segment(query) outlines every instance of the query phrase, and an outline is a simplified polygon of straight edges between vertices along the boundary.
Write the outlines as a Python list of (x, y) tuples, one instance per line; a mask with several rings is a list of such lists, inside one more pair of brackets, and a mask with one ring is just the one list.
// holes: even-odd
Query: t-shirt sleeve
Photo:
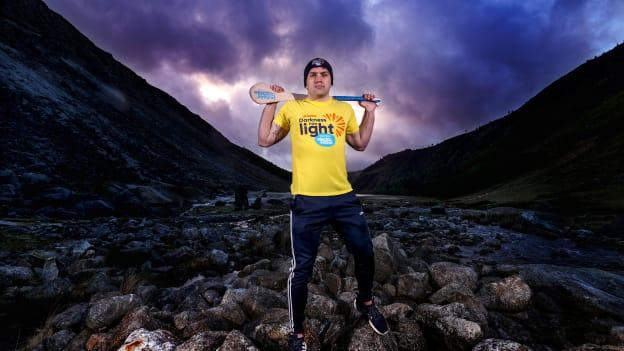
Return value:
[(355, 115), (352, 107), (349, 104), (349, 113), (348, 117), (346, 134), (351, 134), (359, 131), (359, 126), (355, 117)]
[(284, 104), (278, 111), (275, 117), (274, 118), (273, 122), (285, 130), (289, 130), (290, 128), (290, 121), (287, 104)]

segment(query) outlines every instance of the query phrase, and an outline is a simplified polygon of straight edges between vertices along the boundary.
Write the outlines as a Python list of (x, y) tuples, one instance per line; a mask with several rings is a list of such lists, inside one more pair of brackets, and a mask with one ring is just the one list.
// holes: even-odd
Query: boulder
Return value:
[(485, 307), (489, 309), (511, 312), (518, 312), (528, 309), (532, 295), (532, 290), (519, 276), (514, 275), (497, 282), (494, 282), (484, 285), (478, 294)]
[(223, 343), (216, 351), (259, 351), (259, 349), (255, 346), (251, 340), (238, 330), (232, 330), (226, 337)]
[[(205, 331), (194, 335), (189, 339), (185, 342), (177, 346), (176, 351), (189, 351), (210, 350), (214, 350), (220, 345), (224, 343), (224, 341), (229, 334), (227, 332), (219, 331)], [(239, 342), (238, 346), (242, 345)]]
[(93, 330), (98, 330), (110, 326), (122, 318), (127, 313), (141, 304), (141, 300), (136, 294), (128, 294), (130, 295), (116, 296), (102, 299), (94, 303), (89, 309), (86, 319), (86, 326)]
[(425, 298), (427, 294), (431, 292), (431, 287), (429, 283), (429, 273), (407, 273), (399, 276), (397, 280), (396, 287), (396, 292), (398, 296), (409, 298), (415, 300), (421, 300)]
[(451, 283), (455, 283), (466, 287), (472, 291), (476, 290), (476, 286), (478, 275), (473, 268), (459, 265), (451, 262), (435, 262), (430, 267), (430, 275), (435, 285), (439, 288)]
[(123, 345), (117, 351), (175, 351), (178, 341), (175, 336), (168, 331), (160, 329), (153, 331), (149, 331), (145, 329), (137, 329), (130, 334)]
[(471, 351), (529, 351), (530, 349), (526, 346), (516, 342), (508, 340), (494, 339), (485, 339), (476, 345)]

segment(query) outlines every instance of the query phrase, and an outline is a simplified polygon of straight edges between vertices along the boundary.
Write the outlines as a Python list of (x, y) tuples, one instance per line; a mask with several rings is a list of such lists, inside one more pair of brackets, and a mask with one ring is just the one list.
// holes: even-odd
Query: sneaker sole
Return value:
[[(368, 322), (370, 326), (378, 335), (383, 335), (381, 336), (388, 334), (389, 330), (389, 329), (384, 333), (381, 332), (373, 325), (371, 320), (369, 319), (368, 318)], [(357, 311), (363, 314), (365, 314), (366, 313), (362, 313), (357, 307), (356, 301), (354, 298), (353, 303), (353, 305), (356, 310)]]

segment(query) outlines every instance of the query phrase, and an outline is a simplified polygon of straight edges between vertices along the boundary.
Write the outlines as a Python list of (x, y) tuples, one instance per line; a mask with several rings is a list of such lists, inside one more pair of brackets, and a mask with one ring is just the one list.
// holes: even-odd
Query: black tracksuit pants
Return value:
[(350, 253), (354, 256), (355, 266), (355, 274), (358, 284), (358, 300), (365, 301), (372, 299), (372, 290), (374, 271), (374, 258), (371, 238), (361, 204), (353, 191), (345, 194), (333, 196), (316, 196), (294, 195), (291, 201), (290, 223), (291, 245), (293, 258), (288, 281), (288, 297), (290, 324), (292, 331), (296, 333), (303, 333), (304, 312), (308, 295), (307, 284), (311, 277), (320, 241), (320, 232), (326, 224), (331, 224), (342, 237)]

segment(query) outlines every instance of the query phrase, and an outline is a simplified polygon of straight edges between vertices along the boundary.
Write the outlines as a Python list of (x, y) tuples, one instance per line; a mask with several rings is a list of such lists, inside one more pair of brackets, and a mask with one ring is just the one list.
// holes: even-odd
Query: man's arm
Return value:
[[(283, 129), (280, 126), (273, 122), (276, 110), (277, 103), (269, 103), (271, 104), (266, 104), (262, 112), (258, 130), (258, 145), (262, 147), (269, 147), (279, 142), (288, 134), (288, 130)], [(285, 90), (281, 86), (273, 84), (271, 85), (271, 89), (276, 92), (281, 92)]]
[(375, 94), (365, 94), (363, 95), (368, 101), (360, 102), (360, 106), (364, 107), (365, 111), (358, 131), (351, 134), (347, 134), (346, 139), (347, 143), (354, 149), (358, 151), (364, 151), (368, 144), (372, 135), (374, 125), (376, 104), (371, 101), (375, 98)]

